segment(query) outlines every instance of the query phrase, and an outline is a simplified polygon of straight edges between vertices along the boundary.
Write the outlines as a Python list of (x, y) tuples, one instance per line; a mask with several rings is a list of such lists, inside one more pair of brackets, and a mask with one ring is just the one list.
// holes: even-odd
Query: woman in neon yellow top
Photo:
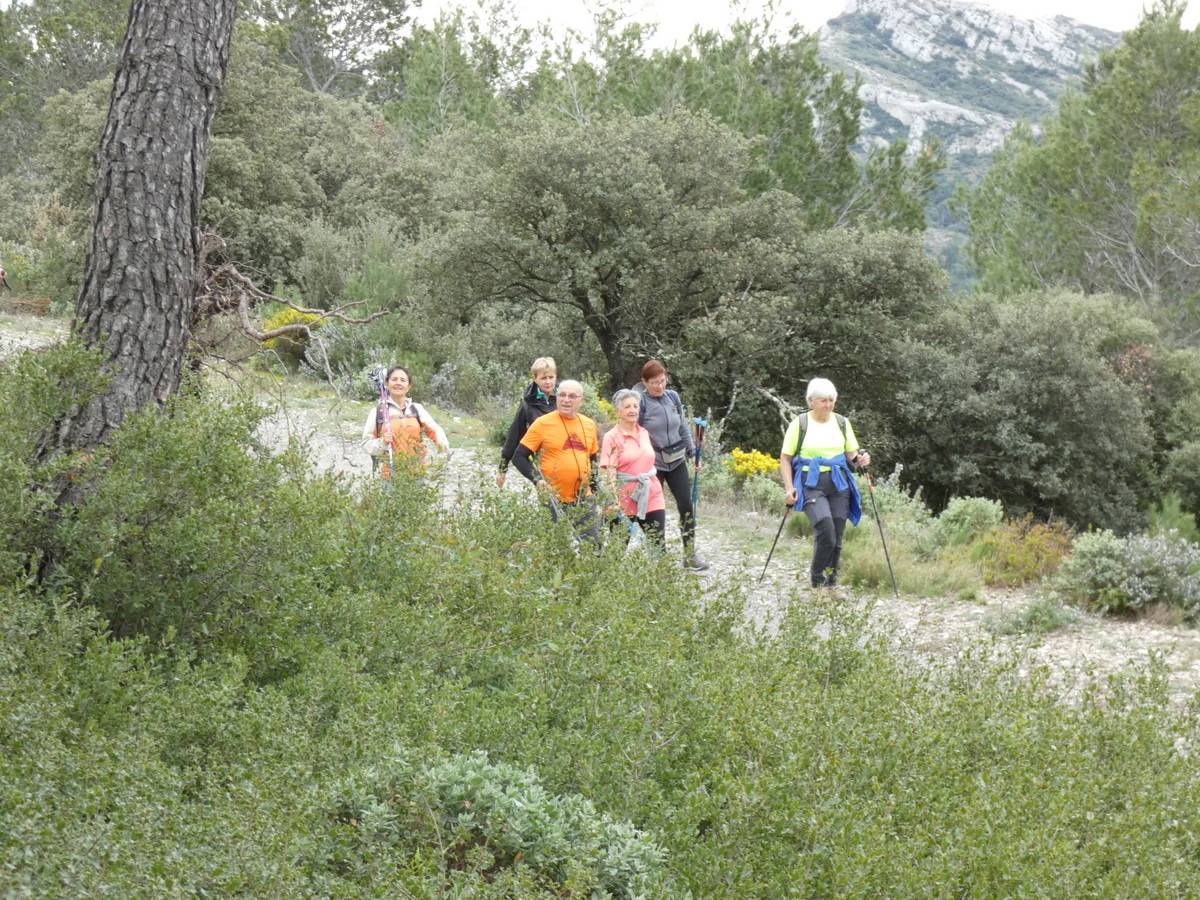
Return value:
[(870, 453), (860, 448), (849, 420), (833, 412), (838, 393), (832, 382), (824, 378), (813, 378), (808, 385), (805, 396), (810, 410), (792, 422), (786, 432), (779, 461), (780, 476), (787, 495), (787, 504), (804, 510), (814, 528), (814, 547), (810, 573), (812, 587), (836, 586), (843, 532), (848, 518), (857, 525), (861, 511), (856, 485), (849, 466), (866, 467), (870, 462)]

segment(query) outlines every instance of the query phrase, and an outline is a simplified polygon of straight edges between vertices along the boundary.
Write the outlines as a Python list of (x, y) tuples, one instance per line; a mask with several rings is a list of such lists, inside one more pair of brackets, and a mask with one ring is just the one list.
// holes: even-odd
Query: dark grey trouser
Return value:
[(553, 521), (557, 522), (561, 516), (566, 518), (573, 530), (576, 540), (589, 542), (599, 547), (601, 543), (601, 517), (593, 497), (587, 497), (572, 503), (564, 503), (560, 499), (550, 504), (550, 510)]
[(810, 573), (812, 586), (831, 586), (837, 584), (837, 570), (842, 544), (842, 539), (849, 511), (850, 494), (849, 489), (839, 491), (833, 484), (831, 472), (821, 472), (816, 487), (803, 486), (803, 509), (813, 526), (814, 538), (814, 548)]

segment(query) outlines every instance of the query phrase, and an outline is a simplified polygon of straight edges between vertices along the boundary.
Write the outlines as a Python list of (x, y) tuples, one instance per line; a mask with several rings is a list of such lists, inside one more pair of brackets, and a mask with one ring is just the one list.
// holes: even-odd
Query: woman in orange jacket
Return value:
[(392, 366), (385, 375), (386, 401), (382, 401), (369, 412), (362, 434), (365, 449), (372, 457), (383, 478), (390, 478), (392, 468), (386, 460), (391, 449), (391, 457), (409, 458), (424, 464), (428, 458), (428, 449), (423, 437), (428, 437), (439, 450), (446, 452), (450, 449), (445, 432), (423, 406), (407, 397), (412, 385), (411, 375), (404, 366)]

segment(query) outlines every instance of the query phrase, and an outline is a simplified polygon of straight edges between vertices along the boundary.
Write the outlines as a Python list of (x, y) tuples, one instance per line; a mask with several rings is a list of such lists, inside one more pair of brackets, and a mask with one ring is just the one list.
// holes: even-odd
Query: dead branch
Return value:
[[(197, 319), (236, 310), (243, 332), (256, 341), (263, 342), (282, 335), (297, 333), (311, 334), (311, 329), (327, 318), (355, 325), (365, 324), (390, 314), (391, 310), (381, 310), (360, 319), (347, 315), (347, 311), (366, 302), (361, 300), (341, 305), (331, 310), (306, 308), (260, 289), (231, 262), (226, 262), (210, 270), (205, 277), (203, 286), (197, 297)], [(266, 330), (257, 327), (250, 317), (250, 309), (253, 304), (263, 300), (280, 303), (302, 314), (315, 316), (311, 322), (289, 324)]]
[(789, 424), (803, 411), (803, 407), (792, 404), (775, 393), (768, 388), (761, 386), (756, 386), (757, 391), (773, 403), (778, 409), (782, 425), (782, 430), (786, 431)]

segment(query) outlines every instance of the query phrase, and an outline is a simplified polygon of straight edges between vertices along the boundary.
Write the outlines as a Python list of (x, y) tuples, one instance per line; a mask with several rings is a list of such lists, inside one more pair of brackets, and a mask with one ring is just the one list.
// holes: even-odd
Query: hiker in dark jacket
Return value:
[(695, 550), (695, 522), (687, 460), (694, 457), (694, 446), (687, 418), (678, 393), (667, 388), (668, 376), (664, 364), (653, 358), (643, 365), (641, 382), (632, 387), (641, 397), (641, 411), (639, 422), (649, 433), (655, 452), (655, 464), (658, 478), (662, 485), (669, 489), (675, 500), (679, 517), (684, 551), (684, 565), (695, 572), (708, 569), (708, 564)]
[(531, 364), (532, 383), (527, 387), (509, 429), (502, 451), (496, 483), (500, 488), (504, 485), (508, 468), (520, 442), (531, 424), (538, 418), (556, 409), (555, 391), (557, 379), (555, 359), (549, 357), (540, 357)]

